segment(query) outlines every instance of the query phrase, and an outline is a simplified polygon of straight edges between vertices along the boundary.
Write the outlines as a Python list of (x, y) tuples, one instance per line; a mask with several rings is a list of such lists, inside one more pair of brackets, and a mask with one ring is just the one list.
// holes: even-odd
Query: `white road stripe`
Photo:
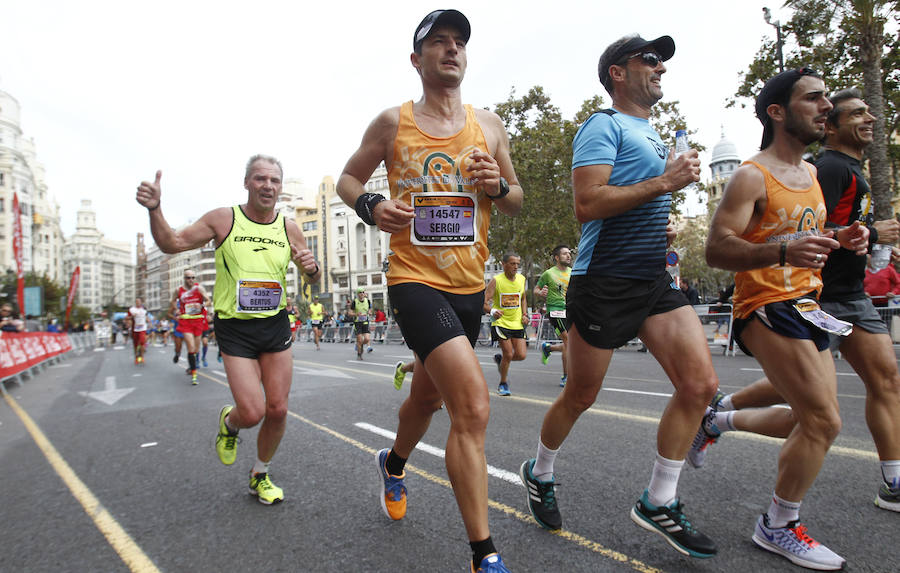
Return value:
[[(488, 465), (487, 470), (489, 475), (496, 477), (517, 485), (522, 486), (521, 480), (519, 478), (518, 474), (501, 469)], [(357, 422), (355, 426), (392, 440), (396, 438), (396, 434), (390, 431), (367, 423)], [(435, 456), (444, 459), (445, 455), (445, 450), (420, 442), (415, 448)]]
[[(741, 368), (740, 370), (744, 371), (757, 372), (762, 372), (764, 371), (760, 368)], [(857, 377), (859, 376), (855, 373), (848, 373), (836, 372), (837, 376), (848, 376)]]
[(224, 371), (216, 370), (208, 370), (211, 372), (217, 375), (222, 377), (226, 377), (226, 373)]

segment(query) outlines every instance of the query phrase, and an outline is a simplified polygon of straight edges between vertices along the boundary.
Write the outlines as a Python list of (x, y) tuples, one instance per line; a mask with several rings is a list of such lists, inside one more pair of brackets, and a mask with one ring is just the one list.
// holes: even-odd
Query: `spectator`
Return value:
[(386, 322), (386, 315), (384, 311), (380, 308), (376, 308), (374, 314), (374, 323), (382, 323)]
[[(894, 298), (896, 294), (900, 293), (900, 275), (892, 264), (888, 264), (884, 268), (877, 270), (875, 266), (871, 255), (867, 255), (867, 266), (865, 271), (864, 288), (867, 295), (871, 297), (874, 305), (880, 307), (887, 306), (888, 302)], [(900, 255), (900, 249), (892, 248), (891, 260), (897, 260)]]
[(685, 295), (691, 305), (700, 305), (700, 298), (697, 290), (687, 281), (682, 281), (681, 286), (681, 290)]
[(61, 330), (57, 322), (57, 318), (52, 318), (49, 323), (47, 327), (47, 332), (51, 332), (56, 333), (61, 332)]
[(15, 317), (12, 305), (8, 303), (4, 303), (0, 308), (0, 330), (7, 332), (20, 332), (25, 330), (25, 322)]

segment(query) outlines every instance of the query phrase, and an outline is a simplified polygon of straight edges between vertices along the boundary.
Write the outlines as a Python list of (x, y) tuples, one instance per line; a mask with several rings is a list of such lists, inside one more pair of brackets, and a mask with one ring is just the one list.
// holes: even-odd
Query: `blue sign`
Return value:
[(669, 251), (666, 256), (666, 262), (668, 266), (674, 266), (678, 264), (679, 258), (677, 252), (673, 251)]
[(43, 313), (43, 287), (41, 286), (24, 287), (24, 299), (25, 307), (24, 311), (26, 316), (41, 316)]

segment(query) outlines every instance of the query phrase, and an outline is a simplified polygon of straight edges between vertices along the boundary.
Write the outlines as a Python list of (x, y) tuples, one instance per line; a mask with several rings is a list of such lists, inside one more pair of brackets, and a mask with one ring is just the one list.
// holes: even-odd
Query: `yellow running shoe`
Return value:
[(220, 412), (218, 433), (215, 443), (215, 448), (221, 462), (226, 465), (230, 465), (235, 462), (237, 445), (239, 440), (237, 431), (232, 435), (225, 424), (225, 419), (227, 415), (234, 407), (230, 405), (225, 405)]
[(192, 371), (191, 375), (192, 379), (191, 378), (192, 385), (197, 385), (198, 383), (198, 379), (196, 371)]
[(272, 483), (267, 473), (252, 474), (252, 470), (249, 485), (249, 491), (251, 495), (257, 496), (259, 502), (268, 505), (280, 502), (284, 500), (283, 490)]

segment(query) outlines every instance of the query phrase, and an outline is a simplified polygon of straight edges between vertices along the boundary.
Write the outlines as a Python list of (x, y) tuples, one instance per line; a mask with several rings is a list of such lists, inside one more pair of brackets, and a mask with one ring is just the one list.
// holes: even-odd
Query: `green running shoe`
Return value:
[(551, 352), (551, 345), (548, 341), (541, 344), (541, 354), (542, 352), (541, 360), (544, 365), (548, 364)]
[(249, 493), (258, 497), (258, 502), (268, 505), (280, 502), (284, 500), (283, 490), (272, 483), (267, 473), (253, 474), (251, 473), (249, 485)]
[(231, 434), (225, 424), (225, 419), (227, 415), (233, 408), (231, 405), (227, 405), (222, 408), (219, 418), (219, 424), (217, 436), (215, 443), (216, 451), (221, 462), (226, 465), (231, 465), (235, 462), (238, 439), (238, 433)]
[(403, 361), (398, 361), (395, 366), (395, 371), (394, 375), (393, 382), (395, 389), (399, 391), (401, 389), (404, 382), (406, 373), (402, 369), (403, 365)]

